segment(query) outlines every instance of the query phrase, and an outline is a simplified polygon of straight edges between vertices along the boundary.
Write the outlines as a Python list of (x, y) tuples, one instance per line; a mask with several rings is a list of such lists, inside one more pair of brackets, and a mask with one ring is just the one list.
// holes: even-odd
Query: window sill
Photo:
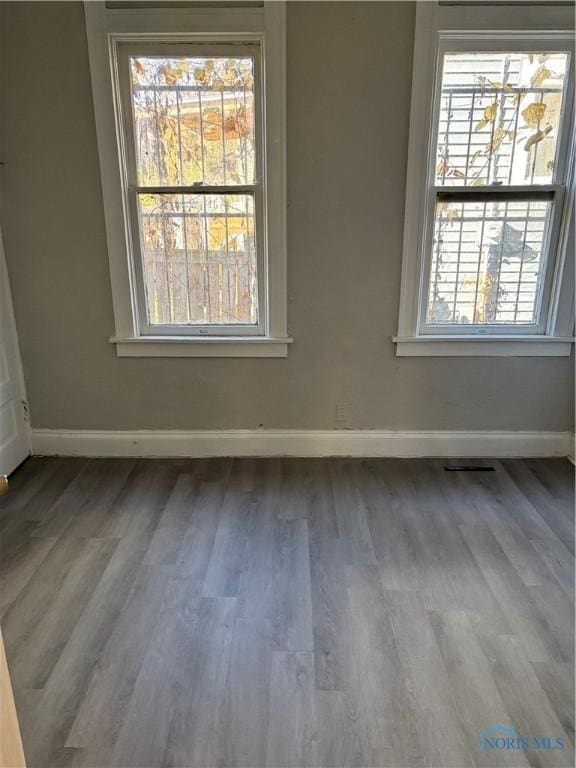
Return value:
[(396, 356), (460, 356), (511, 357), (566, 356), (570, 355), (574, 339), (570, 337), (518, 336), (511, 336), (490, 337), (482, 336), (442, 336), (394, 337), (393, 341), (396, 345)]
[(152, 336), (148, 337), (121, 338), (113, 337), (109, 340), (116, 345), (117, 357), (226, 357), (231, 358), (250, 357), (254, 358), (267, 357), (287, 357), (288, 346), (293, 340), (288, 337), (283, 338), (261, 337), (203, 337), (199, 338), (183, 337), (165, 337)]

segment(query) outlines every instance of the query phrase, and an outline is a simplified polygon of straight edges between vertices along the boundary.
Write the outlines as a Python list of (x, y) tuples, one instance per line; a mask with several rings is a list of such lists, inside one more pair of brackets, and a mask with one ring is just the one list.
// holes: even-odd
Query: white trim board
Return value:
[(568, 456), (571, 446), (571, 432), (424, 431), (344, 430), (280, 430), (110, 431), (33, 429), (32, 434), (32, 455), (51, 455), (97, 457), (189, 457), (194, 458), (224, 456), (246, 457), (251, 456), (285, 456), (308, 457), (336, 456), (379, 457), (538, 457)]
[(576, 467), (576, 436), (574, 432), (571, 432), (569, 438), (570, 444), (569, 449), (567, 455), (568, 460)]

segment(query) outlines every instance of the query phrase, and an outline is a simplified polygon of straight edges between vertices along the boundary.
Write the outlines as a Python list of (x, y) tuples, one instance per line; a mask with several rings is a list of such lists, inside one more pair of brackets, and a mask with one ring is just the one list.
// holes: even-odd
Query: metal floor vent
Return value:
[(492, 472), (496, 469), (492, 466), (484, 466), (462, 465), (445, 465), (444, 470), (447, 471), (478, 472)]

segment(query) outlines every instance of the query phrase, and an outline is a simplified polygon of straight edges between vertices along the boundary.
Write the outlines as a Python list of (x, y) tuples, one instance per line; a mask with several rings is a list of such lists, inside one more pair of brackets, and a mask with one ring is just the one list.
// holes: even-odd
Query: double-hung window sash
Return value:
[(264, 335), (266, 266), (263, 231), (261, 53), (259, 42), (119, 42), (117, 53), (120, 116), (122, 126), (127, 216), (133, 263), (133, 295), (141, 335), (201, 335)]
[(545, 334), (569, 170), (573, 80), (571, 41), (554, 39), (454, 38), (440, 40), (431, 136), (421, 289), (418, 325), (420, 335), (497, 334)]

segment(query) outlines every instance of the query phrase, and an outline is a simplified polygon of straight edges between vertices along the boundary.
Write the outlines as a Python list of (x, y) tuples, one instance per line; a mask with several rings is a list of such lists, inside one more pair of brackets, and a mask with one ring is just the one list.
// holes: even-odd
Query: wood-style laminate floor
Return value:
[[(566, 460), (494, 460), (495, 472), (445, 472), (443, 460), (333, 459), (92, 460), (33, 458), (13, 475), (10, 494), (0, 501), (0, 614), (28, 766), (276, 766), (439, 766), (571, 766), (574, 760), (573, 617), (574, 576), (573, 469)], [(514, 727), (518, 738), (529, 739), (529, 749), (481, 750), (480, 733), (491, 726)]]

